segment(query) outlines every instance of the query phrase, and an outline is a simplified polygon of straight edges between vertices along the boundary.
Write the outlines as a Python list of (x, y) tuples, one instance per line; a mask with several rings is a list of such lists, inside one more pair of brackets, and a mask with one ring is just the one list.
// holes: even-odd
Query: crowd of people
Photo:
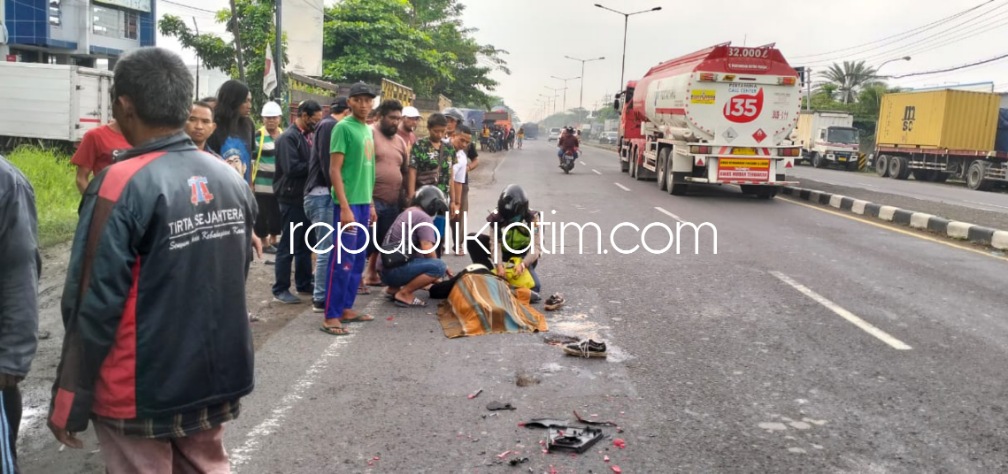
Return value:
[[(223, 446), (223, 424), (240, 416), (242, 398), (253, 390), (254, 358), (245, 283), (254, 258), (274, 254), (273, 300), (285, 304), (303, 303), (298, 294), (311, 297), (313, 312), (324, 313), (319, 330), (337, 336), (350, 333), (344, 323), (375, 319), (354, 309), (358, 296), (384, 285), (384, 296), (399, 307), (426, 307), (418, 292), (453, 278), (443, 254), (465, 255), (509, 281), (528, 275), (535, 304), (543, 287), (536, 269), (541, 252), (528, 230), (541, 221), (521, 186), (506, 186), (486, 221), (500, 224), (498, 235), (461, 235), (468, 206), (469, 174), (479, 163), (472, 132), (456, 109), (427, 116), (427, 136), (415, 136), (420, 111), (392, 99), (375, 104), (376, 92), (359, 82), (325, 109), (313, 99), (297, 104), (295, 120), (284, 130), (282, 106), (269, 101), (260, 109), (261, 127), (255, 128), (250, 89), (240, 81), (226, 81), (215, 96), (192, 102), (193, 78), (178, 55), (159, 48), (142, 48), (121, 57), (114, 68), (113, 122), (88, 132), (72, 160), (78, 168), (77, 184), (82, 200), (64, 288), (62, 311), (65, 333), (46, 424), (60, 443), (77, 449), (84, 445), (76, 434), (93, 425), (108, 472), (228, 472), (228, 458)], [(0, 157), (0, 249), (5, 268), (0, 283), (0, 427), (0, 467), (16, 466), (16, 437), (22, 409), (18, 384), (28, 373), (37, 343), (38, 309), (35, 297), (41, 270), (33, 190), (22, 174)], [(546, 300), (546, 310), (562, 307), (564, 298), (557, 293)]]

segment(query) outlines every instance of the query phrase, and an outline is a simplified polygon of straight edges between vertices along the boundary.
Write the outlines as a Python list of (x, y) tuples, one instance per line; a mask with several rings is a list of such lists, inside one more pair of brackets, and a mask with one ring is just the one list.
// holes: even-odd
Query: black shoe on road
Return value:
[(569, 355), (587, 358), (607, 358), (606, 346), (604, 342), (597, 342), (589, 339), (578, 343), (567, 344), (563, 348), (564, 352)]

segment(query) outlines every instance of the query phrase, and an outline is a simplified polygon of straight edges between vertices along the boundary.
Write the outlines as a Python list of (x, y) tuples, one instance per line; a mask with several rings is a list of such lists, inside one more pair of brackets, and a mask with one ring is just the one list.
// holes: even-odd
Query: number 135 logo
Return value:
[(755, 95), (742, 94), (731, 97), (724, 107), (723, 112), (725, 118), (734, 123), (746, 123), (751, 122), (759, 116), (763, 107), (763, 90), (761, 87)]

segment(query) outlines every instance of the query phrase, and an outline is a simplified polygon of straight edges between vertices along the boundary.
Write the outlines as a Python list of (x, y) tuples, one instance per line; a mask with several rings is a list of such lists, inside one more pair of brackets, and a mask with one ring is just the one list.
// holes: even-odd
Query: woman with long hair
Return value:
[(207, 142), (207, 147), (215, 151), (226, 161), (233, 165), (243, 176), (246, 182), (251, 182), (251, 159), (253, 152), (254, 124), (250, 118), (252, 97), (249, 88), (239, 80), (229, 80), (220, 87), (217, 97), (217, 103), (214, 113), (214, 120), (216, 124), (216, 129)]

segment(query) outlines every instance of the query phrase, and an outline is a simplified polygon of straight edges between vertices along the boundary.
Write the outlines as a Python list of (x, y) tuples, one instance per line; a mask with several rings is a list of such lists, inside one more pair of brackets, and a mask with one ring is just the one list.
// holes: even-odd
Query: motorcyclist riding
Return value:
[(560, 166), (563, 167), (563, 155), (571, 152), (575, 160), (579, 157), (579, 152), (578, 150), (580, 142), (574, 131), (573, 127), (567, 127), (562, 136), (558, 140), (558, 145), (559, 149), (557, 154)]

